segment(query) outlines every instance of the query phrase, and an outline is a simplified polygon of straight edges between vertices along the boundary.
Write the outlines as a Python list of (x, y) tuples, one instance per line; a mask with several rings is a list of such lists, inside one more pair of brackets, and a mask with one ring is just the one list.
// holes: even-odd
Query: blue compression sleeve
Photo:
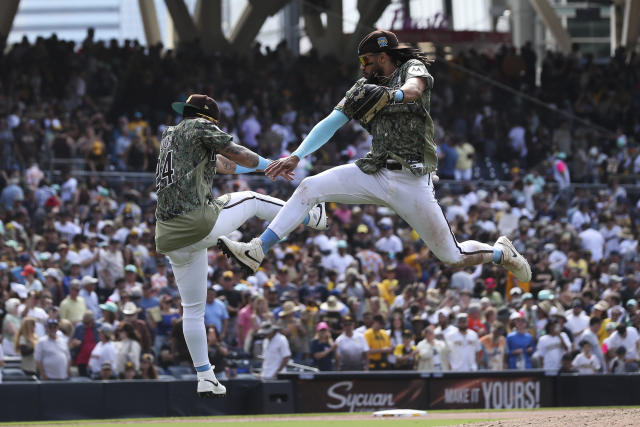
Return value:
[(292, 154), (296, 156), (300, 159), (314, 152), (323, 146), (334, 134), (338, 129), (349, 121), (348, 117), (342, 112), (338, 110), (334, 110), (328, 116), (318, 123), (313, 128), (301, 144)]
[(237, 164), (235, 169), (234, 172), (236, 174), (240, 174), (254, 172), (257, 170), (264, 170), (270, 164), (270, 160), (264, 158), (258, 155), (259, 159), (259, 160), (258, 164), (256, 168), (248, 168)]

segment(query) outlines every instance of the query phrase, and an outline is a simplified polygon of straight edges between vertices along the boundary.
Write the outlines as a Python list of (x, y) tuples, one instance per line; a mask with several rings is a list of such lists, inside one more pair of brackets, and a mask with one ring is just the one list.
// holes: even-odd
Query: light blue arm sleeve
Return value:
[(269, 165), (271, 161), (262, 157), (258, 155), (259, 159), (259, 160), (258, 164), (256, 168), (249, 168), (236, 164), (236, 167), (234, 171), (234, 174), (239, 174), (255, 172), (257, 170), (264, 170)]
[(338, 129), (349, 121), (348, 117), (343, 112), (334, 109), (328, 116), (314, 126), (313, 128), (301, 144), (292, 154), (296, 156), (300, 159), (314, 152), (323, 146), (334, 134)]

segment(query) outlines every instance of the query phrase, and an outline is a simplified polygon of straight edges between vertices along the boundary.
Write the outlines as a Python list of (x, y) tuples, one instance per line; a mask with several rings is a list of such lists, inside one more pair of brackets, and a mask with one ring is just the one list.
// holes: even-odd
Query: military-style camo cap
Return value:
[(176, 102), (172, 103), (172, 109), (179, 114), (183, 116), (203, 116), (215, 122), (217, 122), (219, 118), (219, 108), (215, 100), (203, 94), (192, 94), (187, 98), (186, 102)]
[(393, 32), (384, 30), (377, 30), (370, 33), (362, 39), (358, 47), (358, 56), (368, 53), (376, 53), (388, 51), (399, 46), (399, 43), (397, 37)]

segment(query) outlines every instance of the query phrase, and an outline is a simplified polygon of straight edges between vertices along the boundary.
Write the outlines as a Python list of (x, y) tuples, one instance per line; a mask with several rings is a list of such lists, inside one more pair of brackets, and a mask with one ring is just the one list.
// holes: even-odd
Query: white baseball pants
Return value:
[(208, 350), (204, 320), (206, 296), (208, 264), (207, 257), (207, 249), (216, 245), (218, 238), (236, 230), (249, 219), (255, 216), (264, 220), (271, 221), (285, 203), (280, 199), (253, 192), (248, 191), (231, 193), (229, 202), (221, 211), (214, 226), (209, 234), (202, 240), (186, 247), (171, 252), (167, 254), (172, 266), (176, 281), (181, 297), (183, 309), (183, 330), (186, 343), (195, 367), (202, 366), (209, 363)]
[(270, 225), (269, 228), (279, 236), (286, 236), (304, 219), (308, 211), (316, 204), (322, 202), (333, 202), (349, 204), (373, 204), (386, 206), (392, 209), (416, 231), (436, 257), (448, 264), (455, 266), (470, 266), (493, 261), (493, 246), (475, 241), (457, 242), (453, 233), (436, 199), (430, 174), (418, 178), (406, 169), (396, 170), (381, 169), (378, 173), (371, 175), (365, 174), (354, 164), (348, 164), (330, 169), (314, 176), (305, 178)]

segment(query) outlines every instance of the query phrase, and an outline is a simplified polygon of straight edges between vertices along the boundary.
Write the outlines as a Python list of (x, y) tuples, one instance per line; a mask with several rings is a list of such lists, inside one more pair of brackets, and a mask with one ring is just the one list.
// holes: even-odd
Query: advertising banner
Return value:
[(551, 379), (543, 376), (537, 377), (486, 377), (451, 379), (437, 378), (430, 379), (429, 409), (507, 409), (548, 407), (553, 405), (553, 385)]
[(405, 380), (383, 379), (374, 380), (355, 379), (351, 380), (298, 380), (297, 385), (298, 412), (353, 412), (395, 409), (425, 409), (427, 404), (426, 383), (425, 379)]

